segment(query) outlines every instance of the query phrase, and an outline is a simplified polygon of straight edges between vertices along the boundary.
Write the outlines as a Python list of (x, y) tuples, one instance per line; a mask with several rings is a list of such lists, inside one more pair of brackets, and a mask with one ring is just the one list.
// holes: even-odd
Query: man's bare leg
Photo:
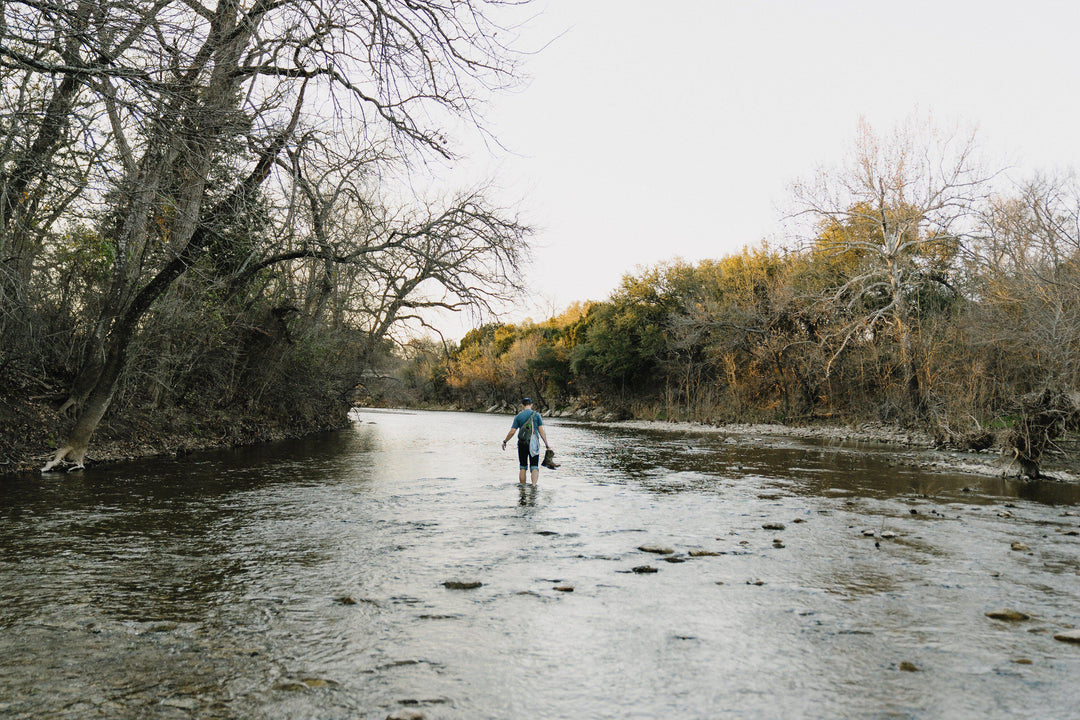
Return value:
[[(533, 468), (531, 471), (531, 485), (536, 486), (538, 482), (539, 471), (538, 468)], [(521, 482), (524, 482), (523, 476)]]
[(523, 485), (526, 483), (526, 470), (522, 468), (519, 471), (519, 483)]

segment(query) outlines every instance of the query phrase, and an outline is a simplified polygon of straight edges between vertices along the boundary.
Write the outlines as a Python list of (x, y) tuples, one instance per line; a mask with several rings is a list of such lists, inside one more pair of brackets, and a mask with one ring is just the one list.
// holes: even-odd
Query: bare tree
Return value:
[(837, 341), (833, 357), (839, 356), (851, 341), (871, 337), (878, 326), (887, 328), (898, 349), (903, 379), (912, 406), (920, 415), (926, 411), (927, 389), (921, 380), (917, 349), (916, 299), (920, 291), (931, 286), (950, 288), (949, 269), (958, 248), (973, 228), (973, 218), (988, 191), (987, 176), (976, 163), (974, 134), (942, 133), (931, 128), (903, 127), (887, 138), (877, 136), (866, 122), (861, 120), (853, 154), (848, 165), (838, 172), (821, 171), (814, 181), (796, 184), (794, 192), (800, 215), (814, 220), (817, 234), (808, 239), (819, 251), (847, 256), (852, 262), (849, 277), (822, 299), (828, 304), (845, 308), (850, 318)]
[[(93, 92), (108, 126), (116, 156), (106, 224), (116, 244), (116, 259), (102, 312), (68, 406), (79, 408), (74, 428), (45, 469), (67, 460), (81, 466), (92, 434), (108, 408), (126, 366), (127, 351), (144, 314), (178, 279), (204, 257), (234, 252), (225, 241), (236, 219), (253, 210), (278, 161), (301, 132), (349, 133), (374, 141), (387, 137), (401, 149), (414, 148), (452, 157), (438, 118), (464, 115), (472, 120), (479, 91), (494, 89), (513, 78), (513, 66), (489, 16), (504, 3), (496, 0), (392, 1), (228, 0), (204, 4), (187, 0), (147, 4), (84, 0), (78, 6), (90, 17), (124, 16), (130, 19), (122, 33), (105, 23), (93, 32), (59, 28), (62, 6), (36, 2), (12, 3), (37, 16), (30, 36), (56, 34), (71, 39), (72, 52), (46, 48), (36, 55), (6, 41), (0, 45), (0, 61), (9, 68), (58, 76)], [(503, 233), (517, 224), (488, 224), (465, 203), (425, 224), (414, 236), (430, 242), (465, 234)], [(453, 277), (465, 268), (449, 258), (469, 255), (467, 242), (418, 274), (439, 278), (455, 293), (473, 293), (472, 282)], [(414, 291), (394, 284), (381, 316), (392, 321), (417, 302)], [(14, 171), (7, 185), (16, 189), (22, 175)], [(33, 165), (49, 165), (40, 152)], [(73, 22), (66, 12), (64, 28)]]
[(965, 314), (965, 338), (971, 355), (985, 369), (981, 400), (988, 414), (1013, 416), (1014, 422), (1004, 438), (1023, 474), (1037, 478), (1045, 454), (1051, 452), (1068, 424), (1074, 423), (1080, 412), (1080, 203), (1080, 190), (1074, 177), (1054, 178), (1039, 176), (1021, 185), (1015, 195), (995, 197), (985, 210), (980, 234), (970, 253), (971, 292), (976, 301)]

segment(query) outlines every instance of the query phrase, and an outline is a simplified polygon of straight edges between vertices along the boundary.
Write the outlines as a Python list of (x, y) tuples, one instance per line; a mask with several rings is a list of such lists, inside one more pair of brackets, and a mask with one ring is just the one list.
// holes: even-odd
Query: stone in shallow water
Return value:
[(672, 554), (675, 552), (672, 548), (665, 546), (649, 544), (638, 546), (638, 550), (645, 552), (665, 555)]
[(767, 523), (762, 525), (762, 529), (773, 531), (782, 531), (786, 529), (786, 526), (782, 523)]
[(570, 585), (560, 585), (553, 588), (555, 591), (564, 592), (574, 592), (574, 587)]
[(1011, 609), (1005, 609), (1001, 610), (986, 612), (985, 614), (988, 618), (1005, 621), (1017, 622), (1029, 620), (1030, 616), (1022, 612)]
[(1011, 549), (1014, 551), (1026, 551), (1030, 549), (1027, 545), (1018, 541), (1011, 542)]
[(690, 550), (688, 553), (689, 556), (694, 557), (720, 556), (722, 553), (714, 551), (708, 550)]
[(425, 720), (425, 715), (421, 712), (414, 710), (402, 709), (404, 710), (398, 710), (387, 716), (386, 720)]
[(337, 681), (323, 679), (323, 678), (308, 677), (306, 678), (302, 678), (302, 682), (310, 688), (321, 688), (330, 687), (338, 685)]
[(462, 590), (467, 590), (481, 587), (483, 583), (478, 581), (460, 581), (453, 580), (449, 581), (445, 581), (443, 584), (447, 589)]
[(646, 565), (636, 566), (632, 568), (632, 572), (639, 574), (644, 574), (657, 573), (658, 569), (652, 566)]
[(1054, 639), (1064, 642), (1075, 643), (1080, 643), (1080, 629), (1073, 629), (1054, 634)]
[(910, 662), (905, 661), (900, 663), (899, 670), (906, 672), (919, 672), (920, 670), (917, 666)]

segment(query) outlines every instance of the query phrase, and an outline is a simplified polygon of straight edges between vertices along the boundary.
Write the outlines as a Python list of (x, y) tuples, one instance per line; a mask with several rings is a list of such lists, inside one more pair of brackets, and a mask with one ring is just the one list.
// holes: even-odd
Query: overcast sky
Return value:
[[(490, 129), (514, 154), (471, 151), (470, 165), (496, 177), (506, 201), (519, 199), (525, 218), (538, 229), (532, 243), (535, 260), (527, 270), (531, 292), (505, 319), (544, 318), (574, 301), (605, 299), (628, 271), (678, 257), (690, 261), (721, 257), (766, 238), (780, 239), (780, 221), (792, 181), (839, 160), (852, 147), (860, 115), (883, 134), (912, 116), (932, 116), (937, 125), (975, 127), (983, 151), (995, 165), (1056, 170), (1080, 167), (1080, 3), (1048, 0), (963, 2), (908, 0), (904, 2), (761, 0), (684, 0), (676, 4), (626, 0), (538, 0), (522, 46), (549, 45), (522, 64), (531, 81), (517, 93), (497, 97), (487, 113)], [(447, 334), (460, 338), (460, 325), (445, 323)]]

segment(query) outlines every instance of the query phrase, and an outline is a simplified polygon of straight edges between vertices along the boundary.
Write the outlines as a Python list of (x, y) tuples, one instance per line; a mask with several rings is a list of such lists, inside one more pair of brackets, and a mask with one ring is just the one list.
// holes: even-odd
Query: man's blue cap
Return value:
[(527, 405), (532, 404), (532, 402), (531, 398), (527, 397), (526, 397), (522, 399), (522, 403), (523, 405)]

